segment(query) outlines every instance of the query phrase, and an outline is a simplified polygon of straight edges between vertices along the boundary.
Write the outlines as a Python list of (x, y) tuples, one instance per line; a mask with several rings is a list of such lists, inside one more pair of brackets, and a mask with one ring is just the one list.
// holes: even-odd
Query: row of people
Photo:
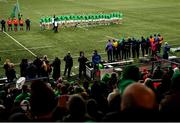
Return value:
[[(87, 81), (83, 81), (82, 84), (77, 82), (73, 83), (69, 83), (64, 80), (60, 80), (56, 83), (46, 83), (46, 81), (33, 81), (29, 87), (23, 84), (22, 89), (12, 89), (8, 86), (4, 87), (4, 90), (1, 91), (0, 100), (1, 105), (0, 112), (0, 121), (14, 121), (18, 122), (23, 121), (39, 121), (44, 122), (46, 121), (53, 122), (57, 121), (62, 122), (110, 122), (117, 121), (115, 122), (126, 121), (149, 121), (180, 121), (180, 119), (178, 115), (180, 111), (179, 95), (180, 87), (179, 81), (180, 77), (180, 72), (178, 67), (174, 68), (169, 68), (168, 70), (156, 69), (153, 73), (152, 77), (148, 76), (148, 78), (142, 83), (138, 82), (141, 78), (141, 74), (138, 67), (133, 65), (127, 66), (123, 70), (120, 79), (115, 72), (111, 74), (110, 78), (99, 81), (95, 81), (91, 84)], [(155, 76), (163, 81), (157, 87), (153, 86), (152, 79), (154, 75)]]
[[(57, 57), (56, 57), (51, 64), (46, 55), (42, 58), (36, 57), (36, 59), (32, 62), (28, 62), (28, 60), (23, 58), (20, 64), (20, 75), (21, 77), (25, 77), (28, 79), (33, 79), (39, 77), (48, 77), (49, 79), (49, 74), (50, 75), (52, 71), (52, 77), (56, 82), (61, 75), (61, 60)], [(10, 82), (14, 81), (17, 77), (16, 76), (16, 72), (14, 68), (14, 64), (9, 61), (11, 60), (7, 59), (5, 60), (4, 66), (5, 74), (7, 78), (7, 81)], [(63, 75), (68, 77), (69, 78), (71, 74), (71, 70), (73, 66), (73, 59), (69, 51), (66, 56), (65, 55), (63, 59), (65, 63), (65, 64), (64, 74)], [(78, 59), (79, 65), (79, 78), (81, 78), (84, 76), (85, 76), (86, 69), (85, 65), (88, 60), (84, 55), (84, 53), (85, 52), (81, 51)], [(101, 59), (97, 59), (96, 57), (93, 57), (93, 61), (95, 61), (99, 63)], [(97, 53), (96, 54), (97, 56)]]
[(146, 55), (150, 55), (155, 56), (157, 52), (161, 53), (161, 46), (163, 42), (163, 38), (160, 34), (156, 35), (148, 37), (146, 39), (142, 36), (140, 40), (139, 39), (131, 38), (125, 39), (124, 37), (122, 40), (118, 40), (112, 39), (113, 40), (108, 40), (108, 44), (107, 42), (105, 49), (107, 52), (108, 57), (108, 61), (114, 61), (131, 58), (139, 58), (140, 54), (140, 50), (141, 48), (142, 56), (143, 58)]
[[(14, 18), (13, 19), (9, 18), (8, 18), (7, 22), (6, 20), (2, 18), (0, 21), (1, 25), (1, 31), (6, 31), (6, 24), (8, 28), (8, 31), (12, 31), (14, 27), (14, 31), (17, 32), (19, 27), (19, 30), (23, 31), (24, 25), (24, 21), (21, 17), (20, 19)], [(26, 31), (30, 31), (30, 26), (31, 22), (29, 18), (28, 17), (25, 21), (26, 29)]]

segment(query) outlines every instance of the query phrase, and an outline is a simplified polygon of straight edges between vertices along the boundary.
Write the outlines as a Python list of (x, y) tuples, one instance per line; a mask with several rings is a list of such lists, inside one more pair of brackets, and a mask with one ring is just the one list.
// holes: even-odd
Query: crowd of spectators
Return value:
[[(124, 68), (120, 76), (113, 72), (109, 77), (105, 77), (99, 81), (95, 80), (92, 82), (85, 80), (81, 83), (78, 81), (71, 83), (61, 78), (59, 78), (56, 82), (50, 83), (44, 80), (40, 80), (34, 81), (29, 85), (23, 85), (21, 89), (12, 88), (8, 85), (4, 86), (1, 90), (0, 95), (0, 120), (3, 121), (51, 121), (78, 122), (119, 121), (180, 121), (178, 115), (180, 111), (180, 83), (179, 85), (180, 77), (180, 72), (177, 66), (162, 68), (159, 66), (152, 72), (145, 70), (142, 72), (139, 71), (139, 68), (133, 65), (130, 65)], [(162, 79), (158, 83), (153, 80)]]

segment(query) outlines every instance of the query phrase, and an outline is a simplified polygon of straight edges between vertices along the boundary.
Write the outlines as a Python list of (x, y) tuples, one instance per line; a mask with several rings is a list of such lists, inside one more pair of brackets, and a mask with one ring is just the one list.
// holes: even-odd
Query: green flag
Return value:
[(11, 14), (11, 18), (17, 17), (18, 13), (20, 13), (20, 9), (18, 1), (17, 0), (16, 4), (15, 4)]

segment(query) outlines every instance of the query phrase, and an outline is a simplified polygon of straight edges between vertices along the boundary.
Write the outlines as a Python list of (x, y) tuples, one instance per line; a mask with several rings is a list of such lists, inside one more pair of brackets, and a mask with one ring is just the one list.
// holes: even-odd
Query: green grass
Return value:
[[(62, 59), (69, 50), (73, 56), (78, 56), (80, 50), (85, 51), (85, 56), (86, 54), (90, 60), (91, 58), (92, 52), (95, 48), (101, 53), (105, 53), (104, 49), (106, 42), (109, 39), (105, 36), (120, 38), (121, 34), (124, 33), (128, 36), (139, 38), (143, 35), (148, 36), (155, 33), (161, 33), (166, 41), (173, 45), (179, 46), (178, 42), (180, 39), (179, 31), (180, 25), (180, 0), (50, 0), (19, 0), (20, 8), (24, 18), (29, 17), (32, 22), (32, 27), (30, 32), (7, 32), (27, 48), (35, 48), (30, 50), (38, 56), (48, 55), (49, 59), (53, 59), (56, 55)], [(55, 34), (51, 31), (40, 31), (39, 24), (39, 19), (44, 16), (51, 16), (54, 14), (59, 15), (70, 14), (99, 13), (104, 12), (108, 13), (115, 11), (121, 11), (124, 15), (123, 25), (118, 25), (102, 26), (86, 28), (87, 30), (79, 28), (72, 28), (60, 29), (59, 33)], [(27, 58), (31, 60), (35, 58), (30, 53), (25, 50), (20, 50), (14, 51), (17, 49), (24, 49), (16, 43), (6, 35), (0, 32), (0, 55), (1, 59), (0, 63), (2, 66), (6, 58), (10, 58), (12, 62), (16, 63), (20, 62), (22, 58)], [(17, 0), (0, 0), (0, 16), (7, 19), (11, 13), (13, 7), (16, 1)], [(73, 59), (75, 60), (74, 66), (78, 65), (77, 59)], [(0, 71), (0, 75), (4, 75), (2, 68)], [(73, 72), (77, 73), (77, 69), (73, 68)], [(47, 47), (45, 48), (36, 49), (36, 47)], [(114, 33), (119, 32), (119, 37)], [(102, 55), (105, 60), (107, 55)], [(179, 52), (177, 55), (180, 56)], [(62, 63), (62, 68), (64, 66)]]

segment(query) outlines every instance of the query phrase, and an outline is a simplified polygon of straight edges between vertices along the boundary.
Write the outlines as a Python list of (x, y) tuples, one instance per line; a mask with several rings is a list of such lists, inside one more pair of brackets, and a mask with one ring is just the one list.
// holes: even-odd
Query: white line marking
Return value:
[(114, 37), (109, 36), (105, 36), (105, 37), (117, 40), (120, 40)]
[(77, 28), (79, 28), (83, 29), (87, 31), (88, 29), (80, 26)]
[(4, 33), (14, 41), (26, 50), (34, 56), (36, 57), (38, 55), (35, 54), (23, 45), (10, 35), (7, 33), (3, 31), (3, 33)]
[[(36, 49), (40, 49), (49, 48), (53, 46), (44, 46), (40, 47), (37, 47), (27, 48), (31, 50), (34, 49), (35, 50)], [(0, 51), (1, 52), (8, 52), (21, 51), (26, 50), (24, 49), (18, 49), (14, 50), (4, 50)]]

